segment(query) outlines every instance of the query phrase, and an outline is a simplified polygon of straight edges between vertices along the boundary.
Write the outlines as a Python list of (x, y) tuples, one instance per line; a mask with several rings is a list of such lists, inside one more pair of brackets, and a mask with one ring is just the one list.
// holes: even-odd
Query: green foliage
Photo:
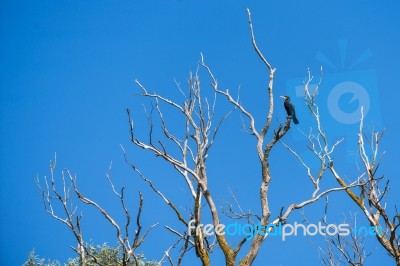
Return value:
[[(100, 265), (109, 266), (116, 266), (123, 265), (123, 255), (119, 246), (111, 247), (106, 244), (100, 245), (95, 246), (89, 243), (85, 248), (87, 253), (86, 256), (86, 266), (96, 266)], [(44, 258), (40, 258), (36, 255), (34, 249), (29, 255), (27, 260), (23, 266), (61, 266), (62, 264), (57, 261), (52, 261), (48, 260), (47, 263)], [(154, 261), (147, 261), (143, 253), (139, 253), (141, 254), (136, 254), (136, 260), (133, 258), (131, 259), (130, 266), (158, 266), (159, 264)], [(75, 258), (69, 259), (67, 263), (64, 264), (64, 266), (81, 266), (80, 259), (78, 256)]]
[(33, 250), (29, 253), (28, 258), (28, 260), (22, 265), (25, 266), (61, 266), (61, 264), (57, 261), (52, 261), (48, 260), (46, 263), (45, 260), (46, 259), (40, 258), (36, 255), (34, 250)]

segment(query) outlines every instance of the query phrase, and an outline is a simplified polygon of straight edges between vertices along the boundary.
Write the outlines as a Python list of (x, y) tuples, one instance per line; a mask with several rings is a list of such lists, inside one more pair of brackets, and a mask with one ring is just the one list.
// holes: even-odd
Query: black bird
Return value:
[(284, 99), (284, 106), (288, 116), (292, 118), (294, 123), (295, 124), (299, 124), (299, 122), (296, 116), (295, 109), (294, 105), (290, 102), (290, 97), (288, 96), (279, 96)]

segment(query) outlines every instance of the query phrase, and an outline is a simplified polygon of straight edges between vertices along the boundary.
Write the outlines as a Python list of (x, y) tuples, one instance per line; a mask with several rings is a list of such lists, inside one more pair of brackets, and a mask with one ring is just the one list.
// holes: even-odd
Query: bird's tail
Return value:
[(299, 124), (299, 122), (296, 116), (294, 114), (293, 119), (294, 124)]

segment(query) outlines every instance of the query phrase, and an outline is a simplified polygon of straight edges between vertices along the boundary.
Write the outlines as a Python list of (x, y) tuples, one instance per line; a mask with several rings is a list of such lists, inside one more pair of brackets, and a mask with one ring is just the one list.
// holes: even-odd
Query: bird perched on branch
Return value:
[(294, 123), (294, 124), (298, 124), (299, 122), (296, 116), (295, 109), (294, 105), (290, 102), (290, 97), (288, 96), (279, 96), (284, 99), (284, 106), (288, 116), (291, 117)]

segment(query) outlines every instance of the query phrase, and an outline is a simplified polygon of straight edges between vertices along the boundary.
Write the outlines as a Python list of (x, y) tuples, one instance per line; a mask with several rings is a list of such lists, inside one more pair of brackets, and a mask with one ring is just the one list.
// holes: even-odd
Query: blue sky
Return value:
[[(306, 76), (308, 66), (317, 74), (320, 66), (324, 65), (325, 91), (320, 94), (323, 100), (336, 84), (345, 81), (359, 82), (366, 88), (370, 101), (370, 111), (366, 119), (368, 124), (387, 129), (381, 147), (386, 152), (380, 171), (391, 180), (391, 191), (388, 202), (400, 203), (398, 157), (400, 128), (398, 116), (400, 44), (398, 12), (400, 7), (399, 1), (277, 1), (268, 3), (262, 1), (1, 1), (0, 6), (0, 112), (1, 242), (1, 265), (19, 265), (24, 262), (29, 251), (34, 248), (40, 256), (64, 261), (74, 255), (69, 246), (75, 245), (71, 234), (66, 228), (46, 215), (33, 178), (49, 175), (48, 163), (57, 152), (58, 176), (62, 168), (68, 168), (78, 176), (78, 184), (85, 193), (113, 210), (119, 208), (118, 201), (110, 192), (104, 177), (109, 165), (113, 162), (112, 177), (118, 185), (126, 184), (132, 199), (131, 208), (137, 206), (137, 190), (143, 191), (145, 200), (143, 223), (148, 226), (156, 222), (163, 224), (174, 223), (173, 215), (151, 191), (132, 173), (124, 162), (120, 144), (126, 148), (131, 159), (135, 161), (184, 208), (187, 195), (181, 191), (182, 183), (166, 165), (130, 145), (126, 111), (127, 106), (140, 115), (142, 101), (132, 95), (139, 90), (133, 83), (136, 78), (149, 88), (172, 98), (179, 95), (173, 79), (185, 84), (189, 71), (194, 71), (202, 51), (222, 87), (234, 92), (240, 85), (242, 101), (261, 119), (266, 109), (262, 99), (267, 77), (264, 67), (255, 54), (250, 42), (245, 4), (252, 10), (256, 37), (260, 48), (276, 69), (275, 95), (289, 94), (296, 105), (301, 129), (306, 131), (308, 116), (301, 98), (296, 96), (295, 86)], [(240, 119), (237, 112), (223, 127), (219, 141), (212, 152), (214, 159), (209, 166), (213, 188), (225, 199), (229, 196), (228, 186), (235, 191), (245, 208), (258, 209), (258, 204), (253, 195), (258, 191), (258, 164), (252, 140), (240, 131)], [(281, 146), (272, 153), (272, 171), (276, 175), (271, 186), (273, 216), (294, 197), (300, 200), (310, 189), (304, 172)], [(300, 260), (318, 266), (318, 255), (314, 243), (320, 240), (297, 237), (285, 242), (269, 238), (254, 265), (292, 265)], [(351, 177), (355, 171), (356, 126), (341, 123), (327, 115), (326, 125), (332, 139), (346, 138), (336, 157), (342, 172)], [(114, 232), (101, 216), (84, 207), (84, 232), (87, 241), (115, 243)], [(173, 243), (173, 237), (159, 226), (148, 239), (142, 249), (149, 259), (159, 259), (166, 248)], [(342, 195), (332, 196), (332, 220), (339, 223), (355, 207)], [(367, 265), (390, 265), (391, 261), (375, 240), (369, 239), (368, 248), (377, 250), (367, 260)], [(292, 130), (285, 141), (302, 151), (305, 145), (297, 130)], [(322, 203), (306, 210), (306, 214), (316, 219), (323, 210)], [(355, 107), (348, 97), (339, 102), (343, 110), (350, 113)], [(276, 108), (276, 118), (281, 122), (285, 117), (284, 109)], [(192, 254), (187, 259), (187, 265), (197, 265)], [(295, 214), (291, 221), (301, 221), (301, 215)], [(221, 258), (216, 251), (214, 259), (217, 265)], [(322, 100), (322, 109), (328, 115), (327, 108)], [(227, 107), (221, 99), (221, 108)], [(365, 222), (359, 213), (360, 223)]]

